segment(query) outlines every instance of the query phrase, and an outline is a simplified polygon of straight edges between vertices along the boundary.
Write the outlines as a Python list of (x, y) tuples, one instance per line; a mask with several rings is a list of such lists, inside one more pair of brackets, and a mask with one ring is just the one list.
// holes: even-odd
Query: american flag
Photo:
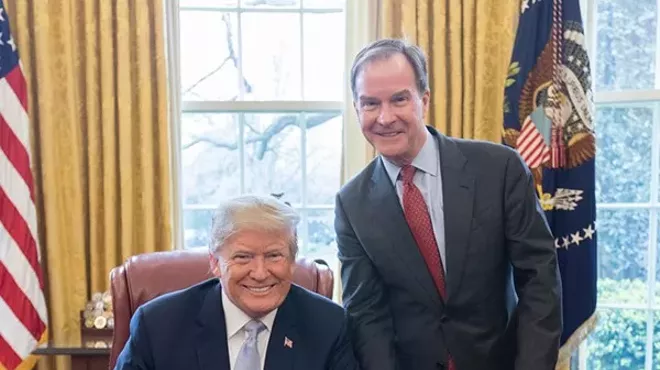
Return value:
[[(517, 32), (513, 47), (509, 72), (506, 80), (503, 133), (505, 143), (518, 149), (528, 165), (534, 172), (534, 178), (547, 221), (555, 238), (561, 281), (563, 324), (557, 368), (569, 368), (571, 356), (593, 329), (596, 322), (598, 246), (596, 228), (596, 182), (595, 174), (596, 136), (594, 130), (591, 65), (585, 42), (585, 34), (579, 0), (548, 1), (522, 0)], [(521, 143), (527, 135), (528, 146)]]
[(27, 111), (27, 88), (15, 42), (10, 32), (8, 16), (2, 0), (0, 0), (0, 366), (10, 370), (15, 369), (25, 361), (41, 340), (44, 340), (47, 326), (47, 313), (43, 290), (43, 282), (38, 244), (34, 197), (34, 183), (30, 163), (30, 149), (29, 123)]
[(517, 147), (520, 154), (524, 161), (531, 168), (536, 168), (546, 161), (550, 159), (550, 151), (545, 142), (543, 137), (530, 117), (527, 117), (524, 122), (521, 129), (520, 135), (517, 140)]

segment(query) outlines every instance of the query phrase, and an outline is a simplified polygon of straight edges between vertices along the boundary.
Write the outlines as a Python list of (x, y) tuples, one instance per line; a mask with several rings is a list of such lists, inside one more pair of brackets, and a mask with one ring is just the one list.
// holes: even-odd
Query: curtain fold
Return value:
[[(171, 183), (163, 5), (160, 1), (104, 0), (5, 0), (29, 87), (29, 105), (40, 239), (45, 266), (50, 320), (49, 335), (53, 343), (62, 345), (79, 341), (79, 314), (92, 293), (108, 290), (109, 271), (133, 254), (172, 249)], [(58, 359), (58, 369), (69, 369), (66, 359)], [(52, 363), (41, 361), (39, 366), (52, 367)]]

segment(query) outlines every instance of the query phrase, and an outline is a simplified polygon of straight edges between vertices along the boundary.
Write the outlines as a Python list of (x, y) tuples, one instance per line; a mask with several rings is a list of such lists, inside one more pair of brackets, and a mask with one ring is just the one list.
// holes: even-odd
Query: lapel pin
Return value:
[(284, 340), (284, 346), (289, 348), (293, 348), (293, 341), (291, 340), (287, 337), (285, 337)]

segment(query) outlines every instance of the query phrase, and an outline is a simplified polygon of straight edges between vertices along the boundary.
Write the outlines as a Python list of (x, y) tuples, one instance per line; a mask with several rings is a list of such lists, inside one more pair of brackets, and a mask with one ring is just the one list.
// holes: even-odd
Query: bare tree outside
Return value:
[[(184, 113), (182, 124), (182, 163), (185, 243), (189, 247), (206, 245), (211, 210), (221, 199), (241, 193), (241, 171), (244, 172), (245, 192), (283, 193), (283, 199), (296, 206), (302, 202), (302, 183), (306, 180), (306, 197), (308, 204), (331, 206), (339, 183), (341, 144), (341, 112), (236, 113), (196, 112)], [(223, 35), (222, 40), (213, 41), (211, 37), (207, 40), (209, 48), (222, 47), (221, 57), (215, 58), (213, 64), (203, 59), (204, 68), (193, 71), (196, 78), (183, 81), (181, 93), (184, 101), (223, 100), (228, 101), (257, 100), (266, 93), (271, 97), (298, 95), (290, 82), (303, 66), (292, 64), (290, 58), (292, 42), (285, 39), (271, 48), (282, 48), (280, 51), (260, 60), (264, 69), (258, 77), (241, 64), (237, 41), (237, 13), (228, 12), (214, 15), (217, 21), (213, 35)], [(325, 211), (307, 211), (310, 250), (335, 246), (332, 231), (332, 208)], [(246, 62), (249, 45), (248, 36), (243, 35), (242, 58)], [(264, 20), (270, 13), (251, 13), (255, 22), (259, 14)], [(192, 23), (193, 18), (183, 18), (182, 28)], [(244, 72), (240, 82), (238, 77), (241, 66)], [(182, 47), (186, 47), (186, 37), (181, 37)], [(242, 163), (240, 156), (241, 145), (244, 155)], [(304, 132), (306, 145), (301, 144)], [(242, 98), (239, 92), (239, 85), (244, 93)], [(269, 81), (262, 80), (267, 72)]]

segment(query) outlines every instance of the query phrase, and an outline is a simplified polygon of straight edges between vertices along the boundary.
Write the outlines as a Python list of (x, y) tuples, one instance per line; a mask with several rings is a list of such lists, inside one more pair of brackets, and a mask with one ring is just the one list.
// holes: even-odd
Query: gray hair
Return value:
[(284, 232), (290, 234), (289, 248), (291, 253), (291, 257), (295, 259), (298, 251), (298, 245), (296, 228), (300, 218), (297, 212), (290, 206), (272, 196), (244, 195), (224, 201), (216, 210), (212, 222), (209, 248), (211, 253), (217, 253), (231, 236), (240, 231), (249, 230), (256, 230), (270, 232)]
[(364, 47), (355, 57), (351, 70), (351, 88), (354, 100), (357, 100), (356, 83), (357, 77), (364, 67), (366, 65), (374, 61), (387, 59), (397, 54), (401, 54), (408, 60), (414, 71), (416, 79), (416, 87), (421, 95), (429, 89), (426, 57), (421, 48), (402, 39), (388, 39), (376, 40)]

